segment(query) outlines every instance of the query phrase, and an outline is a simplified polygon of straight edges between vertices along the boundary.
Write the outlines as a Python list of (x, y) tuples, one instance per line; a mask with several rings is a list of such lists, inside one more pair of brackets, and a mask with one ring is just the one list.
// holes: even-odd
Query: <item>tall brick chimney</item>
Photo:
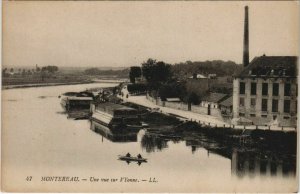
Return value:
[(249, 32), (248, 15), (248, 6), (245, 6), (245, 13), (244, 30), (244, 40), (243, 57), (243, 64), (245, 68), (249, 63)]

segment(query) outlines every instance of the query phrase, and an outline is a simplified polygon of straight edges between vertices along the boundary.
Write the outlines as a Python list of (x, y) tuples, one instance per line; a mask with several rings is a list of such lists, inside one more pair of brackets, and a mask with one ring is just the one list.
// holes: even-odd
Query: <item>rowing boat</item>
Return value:
[(130, 161), (143, 162), (147, 162), (147, 159), (143, 158), (134, 157), (120, 156), (119, 155), (119, 160)]

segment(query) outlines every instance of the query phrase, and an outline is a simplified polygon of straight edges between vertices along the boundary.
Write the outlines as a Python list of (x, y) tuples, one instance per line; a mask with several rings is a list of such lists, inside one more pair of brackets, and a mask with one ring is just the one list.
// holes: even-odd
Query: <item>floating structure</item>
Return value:
[(111, 102), (106, 102), (104, 103), (97, 103), (99, 104), (93, 103), (91, 104), (92, 120), (96, 121), (105, 126), (113, 130), (120, 130), (129, 129), (133, 130), (142, 128), (142, 124), (141, 124), (139, 115), (137, 110), (133, 108), (118, 104), (110, 103)]
[(67, 111), (78, 110), (86, 110), (90, 109), (90, 105), (93, 100), (93, 98), (91, 97), (86, 97), (68, 96), (63, 96), (61, 99), (61, 104), (63, 108)]
[(95, 132), (99, 134), (103, 137), (107, 139), (112, 142), (126, 143), (127, 142), (137, 142), (138, 139), (137, 136), (139, 130), (125, 130), (127, 129), (117, 131), (110, 129), (107, 127), (101, 124), (96, 121), (92, 120), (91, 122), (90, 129)]

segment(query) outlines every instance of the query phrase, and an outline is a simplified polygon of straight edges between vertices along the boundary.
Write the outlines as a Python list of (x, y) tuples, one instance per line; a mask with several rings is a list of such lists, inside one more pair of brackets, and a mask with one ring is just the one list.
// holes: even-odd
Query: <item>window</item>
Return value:
[(256, 98), (251, 98), (251, 99), (250, 103), (251, 107), (255, 107), (256, 103)]
[(291, 84), (287, 83), (284, 85), (284, 96), (290, 96), (291, 86)]
[(284, 113), (290, 113), (290, 100), (284, 100)]
[(267, 118), (267, 115), (261, 115), (262, 118)]
[(278, 100), (273, 99), (272, 102), (272, 112), (278, 112)]
[(240, 94), (245, 94), (245, 83), (244, 82), (240, 82)]
[(273, 83), (273, 96), (278, 96), (279, 92), (279, 84), (277, 83)]
[(266, 99), (262, 99), (262, 111), (267, 111), (268, 105), (268, 100)]
[(268, 94), (268, 83), (263, 83), (262, 86), (262, 94), (263, 96), (267, 96)]
[(239, 117), (240, 116), (244, 117), (246, 115), (243, 113), (239, 113)]
[(256, 114), (250, 114), (250, 117), (256, 117)]
[(286, 116), (282, 117), (285, 119), (290, 119), (290, 117)]
[(244, 106), (245, 102), (244, 103), (244, 98), (240, 98), (240, 106)]
[(251, 95), (256, 95), (256, 83), (251, 83)]

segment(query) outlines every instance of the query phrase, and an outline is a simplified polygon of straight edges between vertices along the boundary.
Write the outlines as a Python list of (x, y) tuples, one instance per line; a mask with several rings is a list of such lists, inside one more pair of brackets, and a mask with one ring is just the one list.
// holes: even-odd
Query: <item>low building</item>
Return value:
[(180, 102), (182, 101), (178, 98), (166, 98), (166, 102)]
[(208, 78), (211, 79), (216, 79), (217, 78), (217, 74), (208, 74)]
[(202, 100), (201, 105), (202, 107), (215, 108), (219, 108), (219, 103), (228, 97), (228, 95), (227, 94), (219, 93), (209, 93), (209, 94), (203, 97)]
[(202, 74), (198, 74), (194, 73), (193, 75), (188, 78), (191, 79), (208, 79), (208, 77), (206, 77), (206, 76)]
[(221, 113), (223, 117), (227, 117), (231, 118), (232, 116), (233, 102), (233, 98), (231, 95), (230, 97), (224, 100), (219, 103), (219, 107), (221, 111)]
[(234, 77), (233, 84), (233, 117), (235, 118), (244, 117), (253, 121), (254, 125), (265, 125), (276, 121), (280, 126), (296, 126), (297, 114), (297, 56), (266, 56), (264, 55), (260, 57), (255, 57), (249, 65), (245, 66), (244, 70), (239, 75)]

